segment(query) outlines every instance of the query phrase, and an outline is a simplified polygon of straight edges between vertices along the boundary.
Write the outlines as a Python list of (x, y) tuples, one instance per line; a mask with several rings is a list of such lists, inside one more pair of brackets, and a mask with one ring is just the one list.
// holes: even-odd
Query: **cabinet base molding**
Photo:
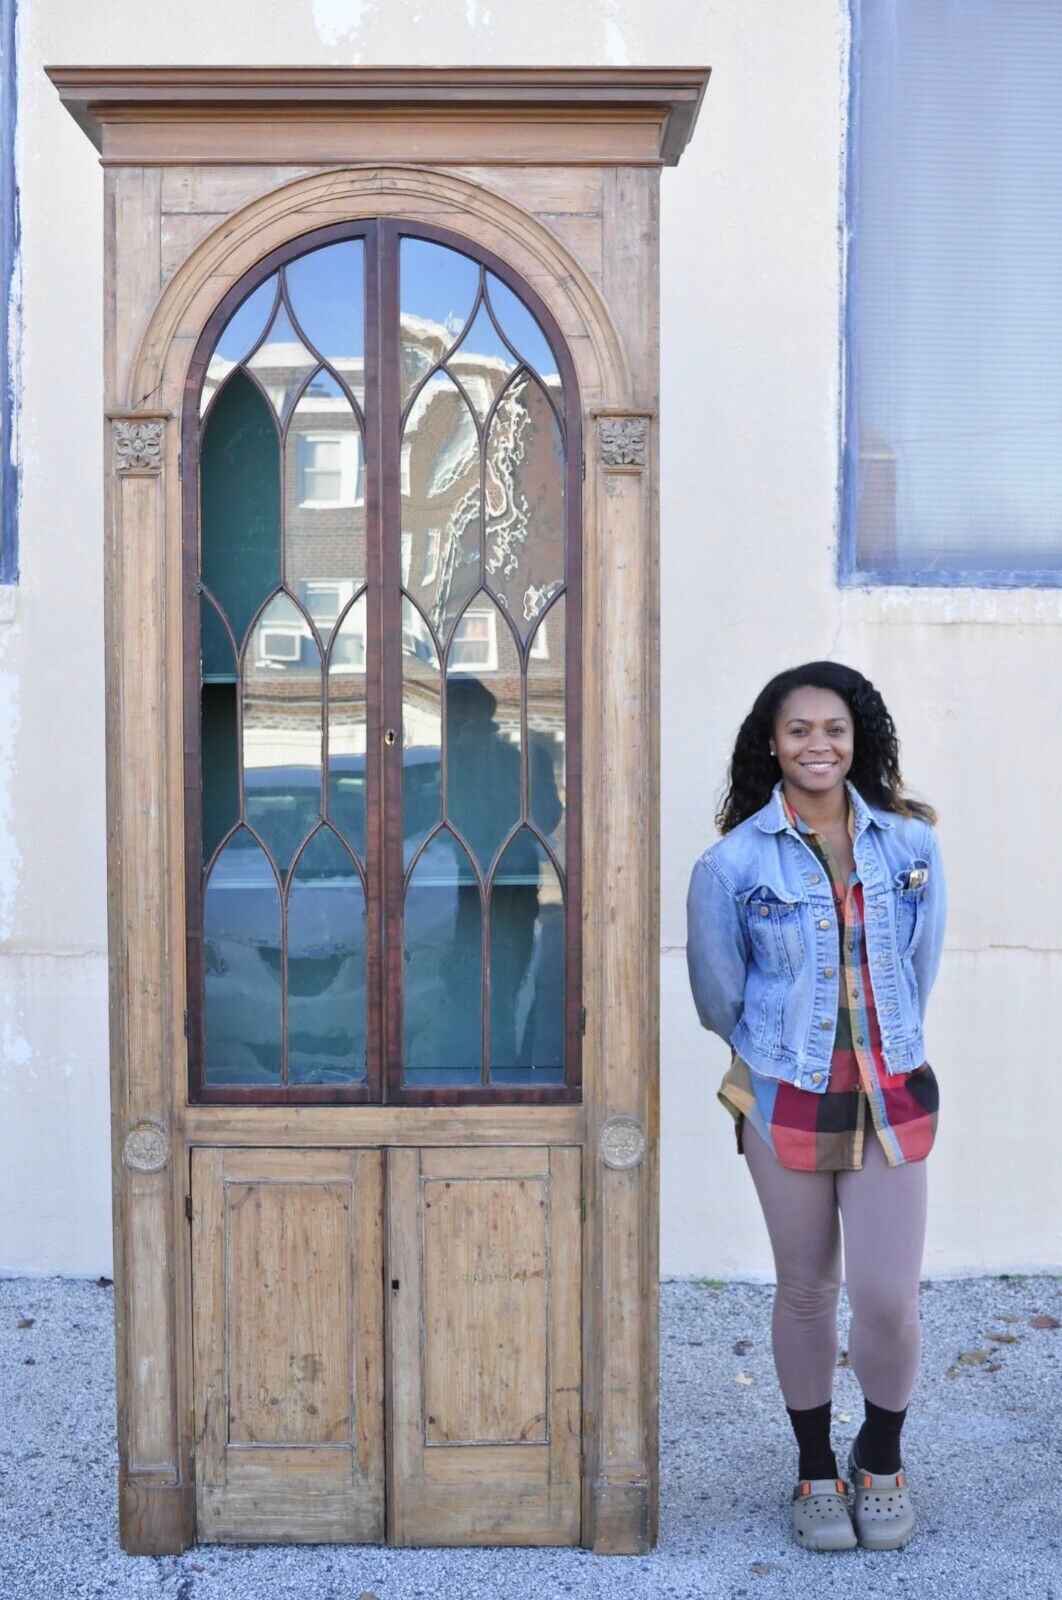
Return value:
[(631, 1483), (620, 1483), (600, 1478), (594, 1481), (591, 1492), (591, 1532), (590, 1547), (597, 1555), (642, 1555), (647, 1553), (653, 1546), (650, 1485), (647, 1480)]
[(195, 1543), (193, 1498), (190, 1488), (180, 1484), (170, 1485), (145, 1484), (129, 1478), (119, 1470), (119, 1536), (122, 1549), (127, 1555), (178, 1555)]

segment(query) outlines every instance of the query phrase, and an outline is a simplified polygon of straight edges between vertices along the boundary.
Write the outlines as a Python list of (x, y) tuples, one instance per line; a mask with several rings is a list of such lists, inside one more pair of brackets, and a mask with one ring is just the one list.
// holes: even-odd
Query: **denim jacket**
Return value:
[[(768, 803), (706, 851), (694, 866), (687, 902), (688, 928), (687, 957), (691, 987), (702, 1024), (728, 1041), (753, 1071), (819, 1094), (826, 1092), (838, 1012), (838, 920), (830, 886), (815, 855), (785, 818), (779, 780)], [(927, 999), (940, 963), (946, 912), (946, 891), (938, 844), (931, 824), (873, 807), (846, 781), (854, 812), (854, 860), (864, 892), (866, 959), (888, 1072), (908, 1073), (924, 1063), (923, 1024)]]

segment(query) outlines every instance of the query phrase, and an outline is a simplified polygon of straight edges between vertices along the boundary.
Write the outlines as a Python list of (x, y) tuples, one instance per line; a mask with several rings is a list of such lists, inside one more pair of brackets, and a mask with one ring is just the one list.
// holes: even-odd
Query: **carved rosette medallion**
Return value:
[(146, 1120), (134, 1125), (127, 1133), (123, 1145), (123, 1158), (125, 1165), (136, 1171), (149, 1172), (161, 1170), (169, 1160), (170, 1144), (165, 1128)]
[(605, 1120), (599, 1133), (599, 1153), (601, 1161), (608, 1167), (621, 1170), (631, 1168), (639, 1164), (644, 1156), (646, 1141), (643, 1127), (636, 1118), (626, 1115), (616, 1115)]
[(598, 421), (599, 460), (606, 466), (644, 468), (648, 462), (649, 418), (644, 416), (599, 416)]
[(124, 473), (154, 473), (161, 471), (163, 443), (163, 422), (159, 420), (138, 421), (130, 419), (114, 419), (113, 424), (113, 459), (115, 470)]

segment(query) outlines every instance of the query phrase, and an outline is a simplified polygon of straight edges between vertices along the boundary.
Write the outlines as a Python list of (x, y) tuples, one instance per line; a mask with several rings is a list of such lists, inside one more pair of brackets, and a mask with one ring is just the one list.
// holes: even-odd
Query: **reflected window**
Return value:
[(449, 664), (451, 672), (467, 672), (496, 671), (498, 666), (497, 623), (494, 611), (482, 610), (469, 610), (455, 634), (450, 653)]
[(299, 503), (303, 507), (354, 506), (364, 497), (359, 492), (359, 436), (352, 432), (341, 435), (321, 434), (302, 434), (298, 442)]
[(423, 563), (421, 571), (421, 584), (425, 585), (434, 581), (437, 576), (440, 540), (440, 529), (436, 527), (426, 529)]

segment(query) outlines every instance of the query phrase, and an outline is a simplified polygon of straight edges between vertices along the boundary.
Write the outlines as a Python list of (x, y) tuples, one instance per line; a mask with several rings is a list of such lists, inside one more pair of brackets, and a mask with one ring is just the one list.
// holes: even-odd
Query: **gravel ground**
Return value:
[[(787, 1513), (796, 1459), (770, 1356), (770, 1286), (669, 1281), (662, 1289), (662, 1509), (660, 1545), (648, 1557), (602, 1559), (580, 1550), (389, 1550), (377, 1547), (204, 1547), (177, 1558), (127, 1558), (116, 1537), (112, 1290), (89, 1282), (57, 1280), (0, 1280), (0, 1600), (68, 1600), (116, 1596), (163, 1600), (519, 1600), (590, 1600), (711, 1600), (715, 1597), (834, 1597), (840, 1583), (859, 1596), (934, 1595), (973, 1600), (1062, 1600), (1062, 1436), (1062, 1332), (1032, 1320), (1062, 1317), (1062, 1278), (1016, 1277), (926, 1282), (922, 1287), (924, 1355), (904, 1434), (905, 1463), (919, 1515), (919, 1532), (904, 1552), (814, 1554), (791, 1545)], [(834, 1440), (841, 1469), (862, 1415), (858, 1385), (841, 1357), (834, 1397)], [(841, 1349), (849, 1311), (842, 1296)]]

